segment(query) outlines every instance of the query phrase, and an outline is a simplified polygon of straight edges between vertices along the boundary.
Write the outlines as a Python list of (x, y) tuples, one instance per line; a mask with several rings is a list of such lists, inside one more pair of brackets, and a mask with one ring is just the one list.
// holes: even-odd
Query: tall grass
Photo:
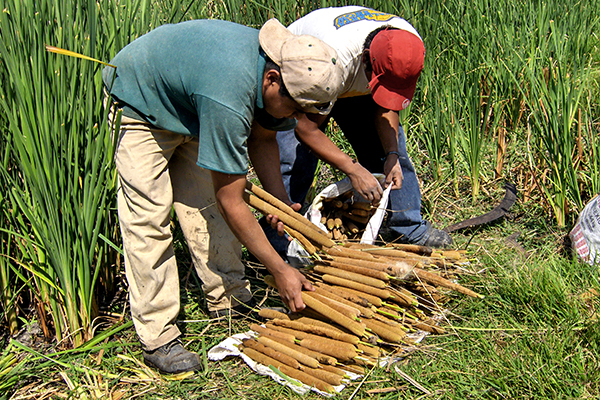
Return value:
[[(43, 321), (47, 311), (58, 341), (67, 340), (76, 346), (91, 337), (91, 321), (96, 317), (95, 285), (107, 248), (98, 241), (98, 234), (103, 231), (108, 212), (109, 196), (113, 189), (111, 171), (112, 146), (109, 133), (104, 124), (99, 124), (96, 116), (101, 114), (101, 99), (93, 64), (49, 56), (44, 49), (44, 44), (54, 42), (64, 47), (79, 48), (93, 55), (96, 43), (84, 38), (88, 35), (95, 35), (95, 2), (84, 3), (77, 7), (71, 7), (65, 2), (60, 4), (11, 2), (6, 4), (0, 21), (2, 34), (0, 50), (6, 62), (8, 81), (6, 90), (13, 96), (3, 98), (2, 105), (14, 141), (10, 144), (14, 165), (20, 171), (19, 175), (5, 173), (4, 177), (12, 189), (7, 193), (13, 208), (23, 215), (22, 225), (13, 227), (27, 243), (19, 244), (22, 257), (27, 260), (27, 268), (33, 277)], [(63, 13), (70, 9), (69, 21), (62, 21)], [(62, 29), (64, 23), (75, 29)]]
[(490, 5), (485, 1), (468, 4), (459, 0), (441, 3), (419, 3), (415, 5), (416, 21), (412, 22), (423, 37), (427, 53), (425, 65), (418, 87), (416, 108), (412, 111), (420, 121), (418, 133), (430, 156), (433, 178), (439, 179), (443, 157), (447, 150), (455, 181), (464, 171), (469, 175), (474, 199), (478, 196), (483, 159), (486, 154), (498, 114), (492, 112), (497, 106), (492, 75), (494, 69), (489, 60), (491, 56), (488, 48), (494, 37), (486, 10)]
[[(12, 239), (10, 231), (11, 217), (8, 200), (5, 195), (9, 188), (4, 184), (0, 183), (0, 312), (0, 320), (5, 323), (9, 333), (14, 334), (18, 331), (15, 292), (16, 275), (11, 269), (11, 264), (9, 260)], [(10, 163), (10, 153), (7, 148), (6, 143), (10, 143), (10, 131), (0, 137), (0, 149), (5, 150), (0, 153), (0, 165), (4, 171)], [(0, 126), (5, 125), (0, 123)], [(0, 73), (0, 80), (2, 75)]]
[(9, 141), (3, 142), (2, 152), (9, 155), (1, 171), (3, 186), (9, 188), (5, 195), (15, 216), (10, 227), (5, 230), (7, 240), (3, 245), (2, 267), (10, 264), (28, 281), (36, 302), (39, 320), (47, 334), (53, 332), (58, 342), (78, 346), (92, 337), (92, 322), (98, 314), (98, 297), (111, 291), (114, 253), (101, 236), (116, 242), (116, 221), (114, 209), (115, 173), (113, 166), (113, 145), (102, 104), (103, 98), (100, 65), (88, 61), (46, 53), (44, 45), (49, 44), (104, 60), (138, 34), (152, 28), (151, 19), (145, 16), (151, 5), (146, 1), (121, 2), (105, 1), (100, 5), (94, 1), (73, 3), (69, 1), (16, 2), (1, 0), (0, 5), (0, 53), (4, 62), (2, 73), (6, 77), (0, 101)]
[(17, 333), (18, 327), (16, 307), (16, 283), (17, 279), (16, 275), (11, 269), (11, 265), (9, 258), (12, 239), (11, 235), (8, 231), (9, 226), (8, 211), (2, 195), (0, 195), (0, 254), (2, 255), (0, 258), (0, 301), (2, 313), (0, 316), (0, 321), (3, 320), (7, 327), (9, 333), (13, 334)]
[[(416, 115), (414, 120), (418, 121), (413, 129), (415, 133), (421, 137), (429, 157), (429, 167), (433, 180), (438, 180), (441, 176), (448, 144), (448, 127), (452, 125), (448, 122), (454, 117), (452, 111), (453, 92), (450, 84), (443, 85), (437, 85), (431, 81), (433, 78), (431, 74), (427, 74), (421, 78), (420, 83), (424, 88), (423, 101), (427, 104), (420, 108), (421, 112)], [(430, 80), (428, 82), (422, 82), (426, 79)]]
[(537, 176), (537, 183), (547, 202), (551, 205), (559, 227), (565, 227), (568, 209), (573, 208), (579, 209), (583, 207), (575, 163), (575, 154), (577, 139), (577, 132), (576, 119), (582, 92), (582, 88), (565, 72), (565, 67), (559, 64), (548, 66), (548, 77), (546, 82), (533, 78), (531, 89), (533, 99), (538, 99), (538, 104), (531, 104), (535, 111), (531, 113), (530, 124), (532, 151), (529, 155), (529, 160), (533, 170), (544, 171), (544, 176)]
[[(552, 208), (558, 227), (565, 227), (570, 209), (581, 209), (583, 205), (577, 162), (577, 144), (581, 142), (582, 133), (587, 137), (595, 134), (587, 130), (591, 127), (579, 120), (581, 116), (582, 106), (582, 100), (590, 95), (590, 59), (581, 53), (580, 47), (587, 48), (587, 41), (576, 35), (572, 40), (568, 35), (576, 21), (572, 19), (568, 25), (547, 21), (540, 29), (548, 32), (544, 41), (545, 51), (541, 53), (536, 49), (528, 61), (531, 66), (526, 73), (527, 85), (529, 92), (526, 100), (531, 110), (528, 127), (531, 137), (532, 152), (529, 154), (530, 164), (536, 171), (544, 171), (544, 176), (537, 176), (537, 184), (545, 199)], [(580, 25), (589, 28), (584, 19)], [(593, 34), (584, 30), (583, 33)], [(549, 59), (546, 54), (552, 54)]]
[[(496, 178), (510, 177), (512, 171), (503, 171), (502, 164), (511, 149), (506, 147), (519, 140), (526, 140), (527, 132), (533, 132), (537, 144), (532, 149), (531, 158), (538, 160), (530, 173), (540, 182), (538, 193), (546, 198), (549, 212), (561, 227), (574, 218), (572, 212), (581, 209), (583, 202), (579, 187), (584, 182), (594, 188), (598, 187), (593, 174), (597, 164), (594, 149), (594, 111), (592, 107), (580, 108), (580, 101), (592, 99), (590, 71), (598, 68), (598, 62), (591, 59), (598, 44), (597, 28), (599, 19), (597, 11), (599, 5), (597, 0), (576, 1), (572, 4), (520, 1), (505, 4), (483, 1), (468, 4), (460, 0), (444, 2), (411, 2), (414, 18), (413, 23), (424, 39), (427, 52), (425, 67), (418, 86), (413, 119), (418, 137), (428, 151), (433, 179), (439, 179), (442, 164), (447, 165), (458, 179), (465, 174), (470, 177), (473, 197), (477, 197), (480, 175), (487, 179), (491, 174), (482, 166), (495, 164)], [(576, 164), (571, 161), (577, 141), (589, 143), (582, 155), (587, 162)], [(554, 66), (560, 63), (560, 71), (553, 67), (553, 87), (545, 89), (549, 85), (544, 70), (550, 68), (550, 58)], [(579, 115), (578, 110), (582, 110), (581, 123), (574, 124), (573, 118)], [(496, 162), (492, 158), (494, 141), (498, 147)], [(541, 176), (540, 171), (549, 171), (550, 175)], [(578, 129), (582, 135), (581, 141), (575, 134)], [(549, 108), (545, 115), (541, 107)], [(563, 104), (547, 104), (559, 101)]]

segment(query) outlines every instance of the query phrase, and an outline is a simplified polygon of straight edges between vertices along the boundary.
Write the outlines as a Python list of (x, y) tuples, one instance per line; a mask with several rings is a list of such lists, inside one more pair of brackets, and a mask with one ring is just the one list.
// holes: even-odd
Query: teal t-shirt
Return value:
[(233, 174), (245, 174), (248, 169), (248, 156), (246, 142), (254, 118), (265, 128), (276, 130), (292, 129), (295, 125), (295, 120), (273, 118), (264, 111), (262, 96), (262, 79), (265, 63), (258, 41), (258, 30), (230, 22), (217, 20), (195, 20), (186, 22), (161, 26), (135, 40), (120, 51), (110, 63), (117, 68), (107, 67), (103, 70), (104, 83), (114, 100), (123, 107), (125, 115), (142, 119), (160, 128), (184, 135), (190, 135), (199, 137), (198, 165), (211, 170)]

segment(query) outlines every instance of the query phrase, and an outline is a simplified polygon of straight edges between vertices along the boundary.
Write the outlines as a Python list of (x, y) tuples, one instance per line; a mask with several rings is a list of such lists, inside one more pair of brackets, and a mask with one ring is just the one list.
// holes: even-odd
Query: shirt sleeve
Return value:
[(255, 110), (254, 118), (256, 122), (266, 129), (277, 131), (287, 131), (295, 128), (298, 122), (294, 119), (286, 118), (277, 119), (269, 114), (263, 109), (257, 107)]
[(199, 144), (197, 164), (201, 167), (214, 171), (231, 174), (245, 174), (248, 170), (249, 161), (246, 141), (250, 133), (250, 121), (244, 115), (206, 97), (200, 96), (196, 98), (199, 121)]

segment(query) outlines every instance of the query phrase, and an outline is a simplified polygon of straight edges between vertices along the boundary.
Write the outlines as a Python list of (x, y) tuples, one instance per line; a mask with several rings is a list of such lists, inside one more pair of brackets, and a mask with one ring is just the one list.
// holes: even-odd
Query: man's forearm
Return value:
[(296, 129), (296, 133), (300, 141), (307, 147), (321, 160), (347, 174), (351, 174), (355, 166), (354, 160), (346, 154), (336, 145), (330, 140), (324, 132), (319, 129), (319, 124), (323, 122), (321, 118), (310, 116), (304, 116), (298, 121), (298, 125)]
[(399, 113), (392, 110), (388, 110), (381, 107), (378, 107), (375, 118), (375, 123), (379, 138), (385, 154), (389, 154), (391, 152), (398, 152)]
[(301, 293), (302, 289), (312, 290), (312, 286), (300, 272), (287, 264), (273, 248), (269, 242), (250, 209), (243, 199), (243, 195), (246, 185), (246, 176), (230, 175), (216, 172), (212, 172), (212, 176), (216, 200), (220, 211), (231, 230), (238, 239), (266, 268), (274, 276), (280, 296), (293, 312), (298, 311), (304, 308)]
[(300, 120), (296, 131), (300, 140), (308, 147), (322, 160), (345, 173), (350, 179), (353, 186), (361, 196), (370, 201), (379, 201), (382, 191), (379, 183), (367, 169), (363, 167), (360, 163), (356, 162), (335, 145), (318, 127), (316, 123), (309, 123), (312, 121)]
[(252, 134), (247, 141), (249, 157), (257, 175), (264, 189), (287, 204), (291, 204), (282, 179), (280, 166), (279, 149), (275, 131), (268, 131), (261, 127), (257, 123), (253, 123)]
[(283, 262), (280, 257), (270, 244), (252, 212), (243, 199), (242, 194), (244, 189), (237, 188), (242, 184), (245, 186), (245, 178), (243, 181), (235, 182), (235, 188), (231, 187), (222, 187), (216, 191), (217, 205), (226, 222), (234, 234), (242, 244), (264, 264), (267, 269), (276, 271), (283, 267)]

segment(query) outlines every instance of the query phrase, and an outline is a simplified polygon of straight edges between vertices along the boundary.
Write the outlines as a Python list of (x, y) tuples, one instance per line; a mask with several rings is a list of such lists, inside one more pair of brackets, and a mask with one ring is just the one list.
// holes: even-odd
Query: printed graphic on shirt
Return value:
[(338, 29), (349, 24), (365, 20), (378, 21), (387, 21), (398, 16), (370, 9), (362, 9), (355, 11), (351, 12), (338, 16), (334, 21), (334, 26)]

